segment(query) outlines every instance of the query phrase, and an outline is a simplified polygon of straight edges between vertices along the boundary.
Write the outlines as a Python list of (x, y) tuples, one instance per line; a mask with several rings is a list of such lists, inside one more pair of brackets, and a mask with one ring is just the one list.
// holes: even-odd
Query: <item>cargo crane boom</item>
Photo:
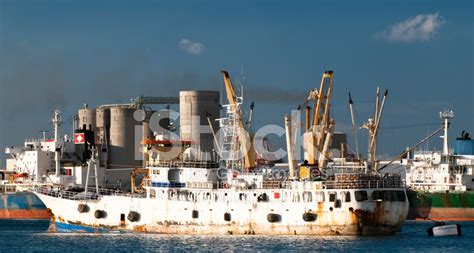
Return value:
[(244, 121), (242, 109), (238, 105), (237, 96), (229, 75), (227, 71), (222, 70), (221, 73), (222, 73), (225, 87), (227, 98), (229, 102), (231, 111), (235, 112), (237, 118), (237, 122), (239, 129), (238, 136), (243, 153), (244, 157), (244, 165), (246, 170), (250, 170), (255, 168), (255, 158), (253, 138), (253, 134), (247, 126), (246, 128), (246, 123)]
[[(307, 106), (312, 99), (314, 101), (313, 114), (312, 119), (309, 119), (309, 113), (310, 107), (306, 106), (306, 127), (305, 140), (307, 152), (304, 159), (311, 165), (316, 165), (320, 168), (324, 168), (327, 164), (329, 147), (331, 143), (334, 127), (334, 120), (330, 116), (330, 102), (332, 94), (333, 78), (333, 71), (325, 71), (322, 76), (321, 82), (319, 91), (315, 89), (311, 90), (307, 102)], [(308, 121), (311, 121), (312, 128), (308, 128), (309, 126)]]

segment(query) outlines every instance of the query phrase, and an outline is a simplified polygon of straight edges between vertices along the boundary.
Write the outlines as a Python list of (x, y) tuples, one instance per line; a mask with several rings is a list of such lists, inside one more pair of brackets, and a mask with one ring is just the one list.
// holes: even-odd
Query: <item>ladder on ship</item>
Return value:
[[(223, 138), (221, 152), (221, 158), (224, 162), (224, 166), (228, 169), (242, 169), (241, 157), (242, 155), (238, 139), (239, 133), (238, 131), (243, 131), (238, 128), (238, 123), (237, 112), (233, 111), (230, 105), (223, 105), (227, 110), (227, 118), (219, 119), (220, 125), (223, 130)], [(241, 102), (239, 102), (237, 108), (241, 107)]]
[[(87, 162), (87, 169), (85, 187), (85, 194), (87, 195), (89, 184), (89, 179), (93, 179), (95, 182), (95, 189), (97, 194), (99, 194), (98, 175), (98, 170), (97, 165), (98, 167), (98, 162), (96, 159), (96, 151), (94, 147), (92, 147), (92, 153), (91, 157)], [(91, 175), (91, 169), (93, 169), (93, 175)]]

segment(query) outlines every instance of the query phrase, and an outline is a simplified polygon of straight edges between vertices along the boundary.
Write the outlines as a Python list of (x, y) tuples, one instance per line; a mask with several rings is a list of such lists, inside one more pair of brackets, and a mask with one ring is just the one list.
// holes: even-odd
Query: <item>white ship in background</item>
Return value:
[[(60, 138), (60, 130), (61, 122), (60, 111), (56, 108), (52, 119), (54, 134), (52, 139), (48, 139), (43, 131), (43, 139), (26, 139), (23, 146), (10, 146), (5, 148), (5, 153), (11, 157), (6, 160), (6, 168), (1, 171), (0, 193), (2, 204), (0, 210), (0, 219), (49, 219), (49, 214), (46, 207), (35, 195), (27, 191), (35, 185), (49, 186), (58, 185), (74, 190), (83, 190), (88, 178), (87, 171), (87, 161), (90, 157), (89, 149), (94, 144), (94, 132), (90, 129), (74, 127), (74, 139), (67, 136)], [(107, 168), (107, 164), (101, 164), (97, 170), (98, 174), (94, 175), (100, 187), (110, 187), (117, 188), (122, 185), (126, 188), (130, 188), (130, 174), (134, 167), (117, 169)], [(80, 113), (86, 109), (81, 109), (78, 115), (84, 116)], [(81, 118), (87, 121), (87, 116)], [(103, 152), (104, 157), (107, 152)]]
[[(394, 234), (400, 230), (408, 211), (408, 203), (403, 182), (399, 175), (381, 175), (359, 162), (346, 162), (328, 165), (327, 159), (335, 122), (329, 115), (333, 78), (333, 71), (324, 72), (319, 91), (314, 90), (310, 98), (315, 104), (312, 120), (307, 110), (305, 135), (306, 161), (298, 166), (294, 152), (295, 140), (292, 136), (292, 123), (290, 117), (285, 117), (289, 166), (289, 174), (279, 178), (273, 169), (259, 170), (255, 168), (253, 148), (253, 133), (245, 121), (242, 106), (243, 98), (238, 96), (227, 72), (222, 71), (229, 104), (224, 106), (227, 116), (218, 120), (223, 133), (219, 151), (222, 160), (209, 159), (205, 160), (193, 155), (193, 142), (181, 136), (182, 140), (144, 140), (143, 144), (149, 152), (146, 165), (147, 177), (143, 180), (141, 192), (127, 193), (91, 188), (79, 193), (58, 188), (40, 187), (35, 188), (35, 193), (52, 212), (52, 229), (59, 231), (80, 231), (93, 232), (114, 230), (185, 234), (249, 234), (272, 235), (366, 235)], [(100, 156), (95, 150), (89, 161), (89, 173), (93, 173), (97, 165), (101, 163)], [(181, 108), (181, 114), (187, 109), (203, 116), (199, 103), (191, 103)], [(179, 154), (175, 158), (168, 157), (172, 148)], [(379, 122), (381, 113), (377, 115), (373, 122)]]
[(454, 142), (454, 149), (450, 151), (448, 147), (448, 136), (449, 120), (454, 117), (454, 112), (445, 110), (447, 111), (440, 112), (440, 117), (444, 122), (443, 126), (429, 136), (434, 136), (439, 132), (444, 131), (443, 138), (443, 149), (440, 151), (422, 151), (406, 152), (410, 155), (401, 163), (407, 167), (406, 179), (408, 190), (408, 195), (410, 204), (408, 219), (453, 220), (474, 221), (474, 142), (464, 130)]
[(77, 122), (84, 123), (81, 127), (74, 126), (73, 138), (66, 135), (62, 139), (59, 132), (62, 121), (60, 117), (60, 112), (57, 108), (54, 112), (52, 120), (54, 129), (54, 134), (52, 139), (47, 139), (45, 132), (42, 139), (29, 139), (25, 140), (24, 146), (11, 146), (5, 148), (5, 153), (11, 157), (6, 160), (6, 169), (1, 171), (7, 183), (40, 184), (52, 184), (66, 186), (84, 186), (86, 182), (88, 169), (87, 160), (90, 159), (91, 154), (90, 150), (92, 146), (96, 146), (101, 149), (100, 155), (106, 160), (98, 166), (96, 177), (100, 187), (105, 188), (109, 187), (120, 188), (121, 185), (127, 189), (130, 189), (130, 174), (135, 167), (129, 163), (121, 168), (114, 167), (107, 163), (108, 153), (108, 145), (109, 141), (105, 142), (101, 135), (96, 134), (97, 130), (92, 128), (92, 124), (86, 125), (95, 115), (87, 115), (91, 110), (85, 107), (79, 110), (79, 116), (82, 120)]
[(448, 130), (449, 124), (448, 120), (454, 117), (454, 113), (451, 111), (440, 112), (440, 116), (444, 121), (444, 126), (435, 132), (444, 131), (443, 138), (443, 151), (415, 151), (412, 157), (403, 160), (403, 164), (408, 166), (406, 177), (407, 184), (412, 190), (432, 192), (459, 191), (474, 190), (474, 176), (473, 172), (474, 166), (474, 142), (470, 139), (469, 134), (463, 131), (461, 137), (456, 139), (454, 152), (450, 153), (448, 146)]
[[(0, 219), (48, 219), (49, 215), (45, 206), (35, 195), (27, 191), (34, 185), (57, 185), (75, 191), (83, 191), (86, 184), (93, 183), (102, 188), (108, 188), (126, 190), (132, 189), (130, 173), (139, 177), (142, 157), (136, 158), (134, 151), (134, 140), (147, 139), (151, 135), (148, 122), (150, 118), (146, 118), (137, 121), (132, 113), (143, 108), (145, 104), (170, 104), (177, 103), (178, 99), (174, 97), (138, 97), (128, 104), (122, 104), (102, 105), (95, 109), (89, 108), (86, 104), (73, 118), (73, 128), (72, 137), (65, 135), (61, 139), (60, 128), (62, 124), (61, 114), (58, 109), (54, 110), (52, 120), (54, 132), (52, 138), (48, 138), (43, 130), (43, 138), (35, 139), (26, 139), (23, 146), (9, 146), (5, 148), (5, 153), (10, 156), (6, 161), (6, 168), (0, 171), (0, 195), (1, 199), (0, 214)], [(93, 174), (87, 174), (92, 146), (99, 151), (101, 162)], [(140, 131), (136, 131), (135, 127), (139, 127)], [(151, 114), (150, 110), (145, 112)]]

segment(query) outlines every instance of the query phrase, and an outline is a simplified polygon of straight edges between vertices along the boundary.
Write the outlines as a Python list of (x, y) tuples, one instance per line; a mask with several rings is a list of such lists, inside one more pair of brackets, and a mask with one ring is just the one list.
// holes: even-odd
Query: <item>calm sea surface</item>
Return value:
[(429, 222), (406, 222), (402, 232), (394, 236), (367, 237), (329, 236), (318, 237), (296, 236), (202, 236), (143, 234), (104, 234), (52, 233), (46, 232), (49, 221), (40, 221), (0, 220), (0, 252), (135, 252), (172, 251), (305, 251), (319, 251), (388, 252), (474, 252), (474, 222), (461, 222), (463, 235), (459, 237), (428, 237), (425, 230), (432, 224)]

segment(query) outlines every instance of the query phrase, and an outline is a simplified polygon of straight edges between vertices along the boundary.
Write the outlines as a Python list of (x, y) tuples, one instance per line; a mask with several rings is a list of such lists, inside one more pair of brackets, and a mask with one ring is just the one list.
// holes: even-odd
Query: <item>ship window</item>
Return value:
[(342, 192), (342, 197), (343, 195), (344, 202), (350, 202), (351, 200), (350, 192)]
[(355, 197), (356, 201), (358, 201), (359, 202), (368, 200), (368, 196), (367, 191), (355, 191)]
[(374, 200), (378, 200), (391, 201), (392, 199), (395, 200), (396, 198), (395, 194), (397, 194), (393, 191), (374, 191), (372, 194), (372, 199)]
[(336, 192), (329, 192), (329, 202), (335, 202), (336, 198)]
[(304, 191), (306, 192), (303, 192), (303, 200), (306, 202), (312, 202), (312, 193), (308, 191)]
[(299, 192), (293, 192), (292, 198), (293, 202), (299, 202), (300, 201), (300, 197), (298, 193)]
[(316, 191), (318, 192), (315, 192), (315, 201), (318, 202), (323, 202), (325, 201), (325, 197), (324, 192), (320, 191)]
[[(260, 194), (257, 198), (257, 202), (268, 202), (269, 200), (269, 198), (267, 194), (265, 193)], [(245, 196), (246, 198), (246, 195)]]
[(150, 198), (156, 198), (156, 191), (154, 189), (150, 189), (149, 191), (150, 195)]
[(372, 194), (372, 199), (375, 200), (383, 200), (384, 198), (384, 191), (373, 191)]
[(393, 196), (393, 201), (405, 202), (406, 200), (405, 192), (403, 191), (393, 191), (392, 198)]

